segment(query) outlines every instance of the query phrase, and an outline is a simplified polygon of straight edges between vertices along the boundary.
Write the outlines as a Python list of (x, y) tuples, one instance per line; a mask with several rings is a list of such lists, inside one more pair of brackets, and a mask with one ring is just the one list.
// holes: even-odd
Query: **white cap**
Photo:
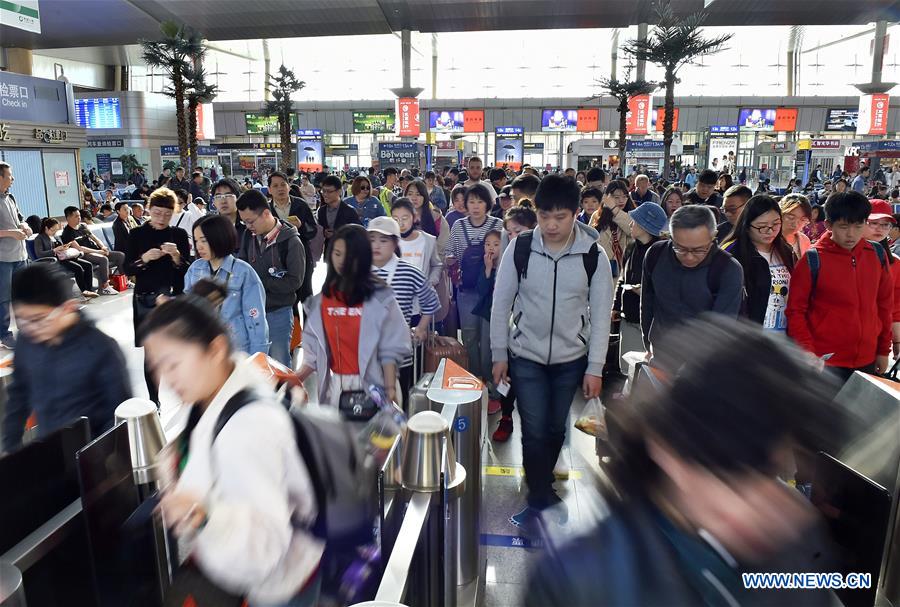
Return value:
[(368, 232), (377, 232), (389, 236), (400, 238), (400, 228), (398, 222), (391, 217), (381, 216), (371, 219), (367, 227)]

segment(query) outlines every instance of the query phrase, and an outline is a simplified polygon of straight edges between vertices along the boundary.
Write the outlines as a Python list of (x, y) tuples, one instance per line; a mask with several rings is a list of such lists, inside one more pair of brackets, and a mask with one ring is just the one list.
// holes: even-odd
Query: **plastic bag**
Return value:
[(379, 407), (375, 415), (366, 422), (357, 439), (364, 452), (373, 457), (379, 469), (385, 462), (389, 452), (397, 437), (404, 433), (406, 429), (407, 419), (402, 409), (388, 399), (383, 389), (378, 386), (371, 386), (368, 391), (371, 398)]
[(587, 403), (581, 417), (575, 422), (575, 428), (591, 436), (607, 441), (608, 435), (606, 421), (606, 410), (599, 397), (590, 399)]

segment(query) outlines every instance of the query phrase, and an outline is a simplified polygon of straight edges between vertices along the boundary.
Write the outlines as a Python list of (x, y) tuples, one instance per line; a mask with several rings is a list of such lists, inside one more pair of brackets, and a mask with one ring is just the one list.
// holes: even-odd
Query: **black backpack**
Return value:
[[(518, 282), (527, 276), (527, 271), (531, 253), (531, 247), (533, 239), (533, 229), (520, 234), (515, 240), (513, 257), (515, 267), (517, 272)], [(598, 244), (594, 242), (587, 253), (582, 255), (582, 259), (587, 279), (587, 284), (589, 289), (598, 265), (599, 253)]]
[(461, 228), (466, 239), (467, 246), (463, 253), (460, 263), (461, 281), (461, 289), (469, 291), (476, 290), (478, 282), (478, 276), (483, 266), (484, 252), (484, 241), (473, 243), (470, 238), (466, 226), (466, 222), (460, 222)]
[[(713, 255), (707, 275), (707, 285), (714, 298), (717, 296), (720, 289), (722, 276), (729, 265), (727, 261), (733, 257), (730, 254), (720, 249), (713, 253)], [(644, 276), (652, 273), (664, 249), (671, 245), (664, 246), (653, 246), (647, 251), (644, 263)], [(747, 310), (747, 295), (746, 288), (742, 288), (741, 316), (746, 316)]]

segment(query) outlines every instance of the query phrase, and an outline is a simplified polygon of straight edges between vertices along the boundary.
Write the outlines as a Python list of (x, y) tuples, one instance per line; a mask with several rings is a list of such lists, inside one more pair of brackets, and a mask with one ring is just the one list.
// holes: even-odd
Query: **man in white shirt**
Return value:
[[(194, 256), (193, 227), (194, 223), (206, 214), (205, 210), (201, 209), (193, 202), (193, 198), (190, 193), (183, 190), (175, 191), (178, 196), (181, 209), (178, 213), (173, 214), (169, 226), (182, 228), (187, 232), (192, 254)], [(182, 191), (186, 197), (182, 198)]]
[(468, 180), (463, 184), (467, 187), (480, 183), (489, 189), (492, 195), (492, 200), (496, 203), (497, 197), (497, 193), (490, 181), (482, 180), (483, 172), (483, 162), (478, 156), (473, 156), (468, 159), (467, 168)]

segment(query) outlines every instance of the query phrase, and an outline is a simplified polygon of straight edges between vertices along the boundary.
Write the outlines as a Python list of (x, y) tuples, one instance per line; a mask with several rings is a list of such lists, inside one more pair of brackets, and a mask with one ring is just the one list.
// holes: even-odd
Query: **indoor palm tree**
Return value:
[(599, 83), (606, 93), (618, 101), (616, 110), (619, 114), (619, 136), (618, 140), (619, 154), (619, 165), (623, 177), (625, 173), (626, 131), (627, 114), (629, 110), (629, 101), (633, 96), (648, 94), (657, 88), (657, 84), (642, 80), (631, 80), (632, 66), (628, 66), (623, 81), (615, 78), (600, 78)]
[(265, 103), (265, 113), (277, 116), (279, 127), (282, 159), (280, 169), (285, 170), (295, 168), (291, 145), (291, 133), (292, 125), (291, 116), (293, 112), (292, 100), (291, 95), (305, 87), (305, 82), (297, 79), (294, 73), (282, 64), (279, 68), (278, 73), (274, 75), (268, 75), (267, 87), (271, 93), (271, 99)]
[(663, 176), (668, 177), (671, 164), (670, 152), (673, 135), (674, 105), (674, 90), (680, 68), (694, 61), (702, 56), (716, 53), (724, 49), (724, 45), (733, 35), (725, 34), (710, 38), (704, 38), (701, 26), (708, 14), (704, 9), (682, 18), (676, 17), (671, 6), (671, 0), (662, 0), (654, 6), (658, 22), (650, 36), (644, 40), (629, 40), (622, 49), (636, 60), (649, 62), (660, 66), (664, 71), (665, 100), (664, 137), (664, 163)]
[(196, 69), (192, 67), (185, 71), (186, 88), (185, 95), (187, 99), (188, 117), (187, 133), (189, 140), (189, 153), (192, 170), (198, 167), (197, 150), (197, 110), (199, 105), (211, 102), (218, 93), (218, 86), (207, 82), (207, 75), (202, 66)]
[(171, 21), (165, 21), (160, 26), (162, 37), (157, 40), (140, 40), (143, 61), (150, 67), (161, 69), (169, 78), (170, 84), (165, 94), (174, 98), (176, 107), (176, 119), (180, 160), (183, 167), (188, 165), (189, 148), (185, 110), (185, 93), (186, 89), (185, 72), (202, 59), (205, 49), (202, 36), (190, 27)]

